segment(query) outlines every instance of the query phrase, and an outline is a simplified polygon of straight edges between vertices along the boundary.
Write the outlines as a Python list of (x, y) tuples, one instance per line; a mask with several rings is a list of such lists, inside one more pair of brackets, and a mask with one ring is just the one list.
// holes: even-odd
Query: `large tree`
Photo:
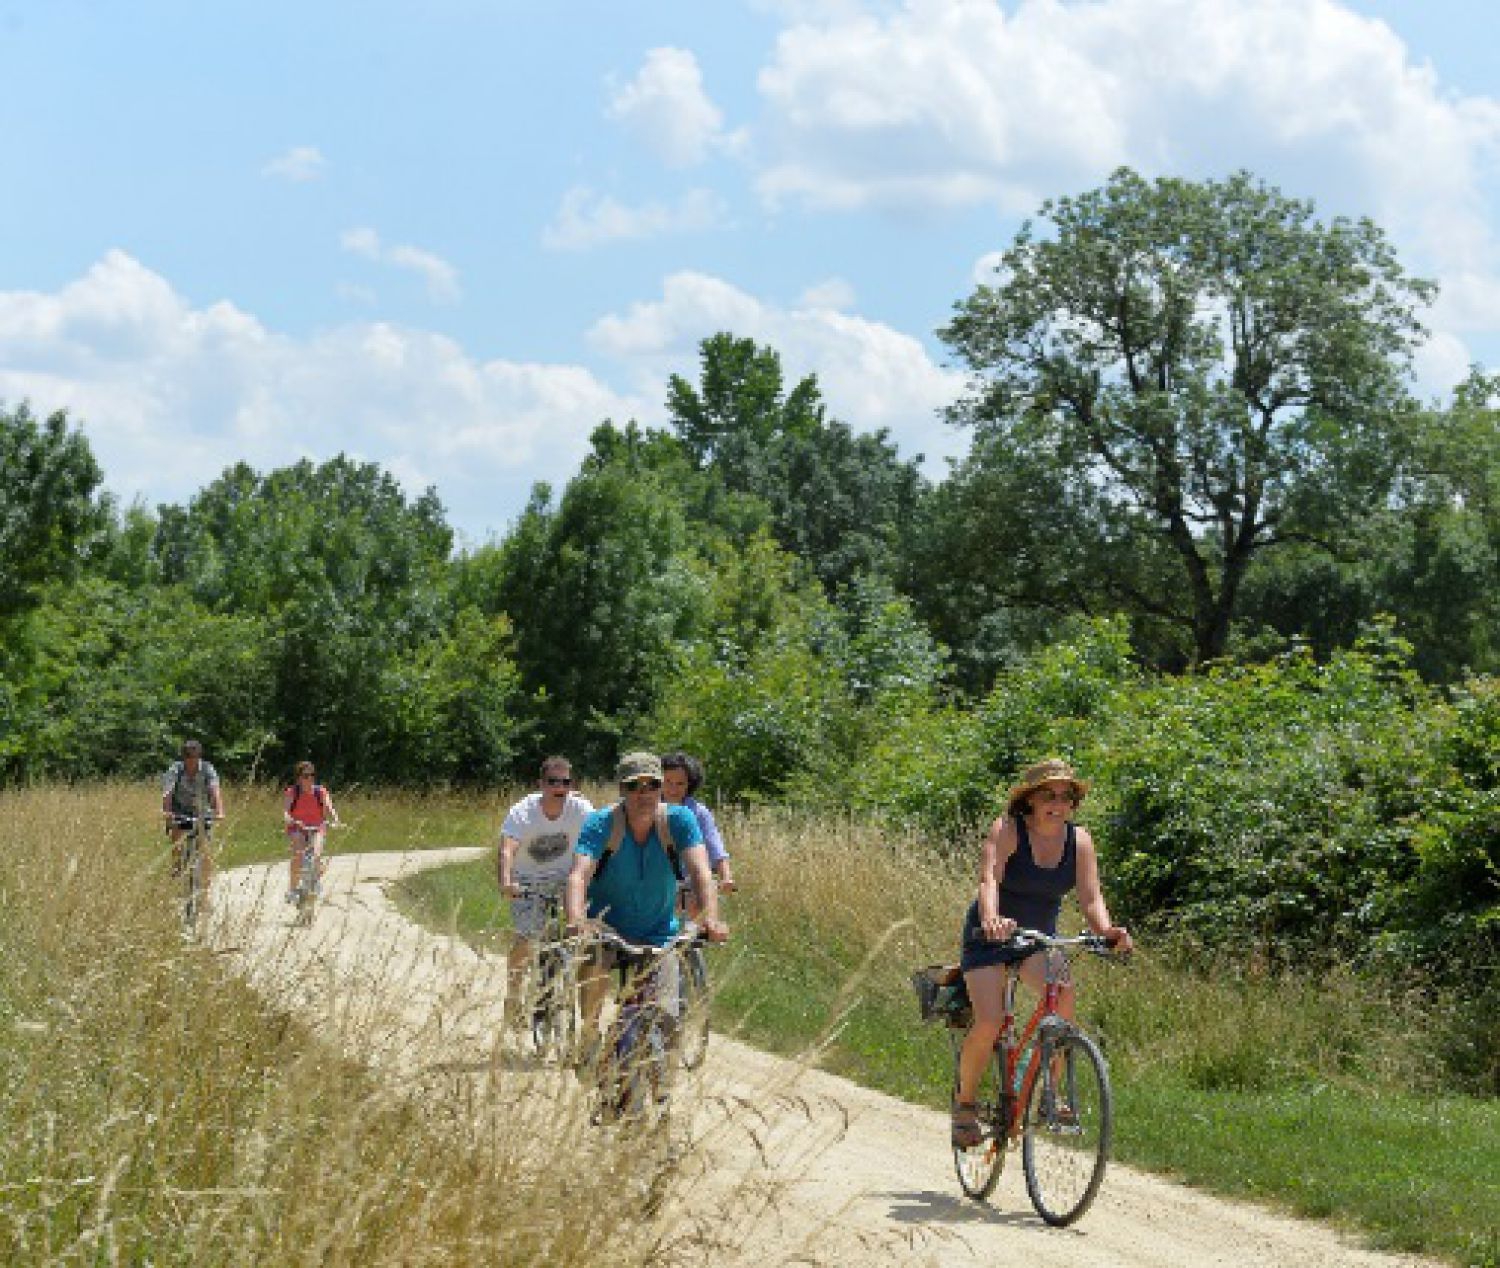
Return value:
[[(1289, 541), (1331, 550), (1346, 529), (1380, 504), (1399, 466), (1410, 405), (1404, 385), (1411, 352), (1423, 333), (1415, 314), (1434, 288), (1404, 273), (1380, 229), (1366, 220), (1318, 220), (1312, 207), (1242, 173), (1223, 181), (1148, 180), (1122, 169), (1101, 189), (1043, 204), (1043, 232), (1024, 225), (988, 283), (962, 302), (941, 335), (973, 372), (973, 393), (951, 412), (999, 452), (1058, 474), (1107, 558), (1133, 539), (1175, 562), (1176, 580), (1162, 584), (1158, 565), (1104, 568), (1092, 581), (1126, 610), (1182, 627), (1199, 661), (1224, 653), (1243, 580), (1258, 551)], [(1027, 481), (1011, 481), (1020, 532), (1028, 520)], [(1018, 597), (1030, 600), (1045, 578), (1027, 577)], [(1045, 542), (1030, 542), (1027, 552), (1044, 568)]]

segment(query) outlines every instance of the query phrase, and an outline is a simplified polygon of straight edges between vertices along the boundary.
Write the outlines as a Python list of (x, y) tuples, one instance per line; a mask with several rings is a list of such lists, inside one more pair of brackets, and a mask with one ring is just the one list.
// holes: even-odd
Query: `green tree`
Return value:
[(1449, 408), (1428, 410), (1412, 418), (1400, 476), (1384, 505), (1360, 525), (1357, 533), (1337, 554), (1296, 545), (1257, 561), (1247, 577), (1236, 651), (1283, 646), (1288, 636), (1305, 639), (1321, 659), (1354, 641), (1380, 613), (1389, 614), (1413, 648), (1413, 663), (1428, 680), (1457, 683), (1466, 673), (1500, 671), (1500, 407), (1500, 379), (1476, 371), (1459, 387)]
[[(706, 477), (696, 487), (698, 514), (745, 540), (765, 522), (785, 549), (803, 558), (830, 594), (866, 572), (896, 573), (898, 548), (910, 526), (926, 487), (915, 462), (902, 460), (884, 431), (861, 435), (842, 422), (828, 419), (816, 378), (808, 375), (787, 391), (778, 352), (722, 332), (700, 344), (700, 383), (696, 388), (681, 376), (671, 378), (667, 407), (672, 426), (693, 468)], [(743, 502), (747, 496), (765, 507), (759, 518)]]
[(420, 645), (443, 637), (453, 616), (447, 586), (452, 535), (431, 489), (409, 501), (396, 480), (376, 466), (340, 457), (319, 465), (306, 461), (262, 475), (239, 463), (200, 493), (187, 508), (161, 507), (155, 546), (156, 561), (166, 582), (184, 586), (198, 602), (215, 612), (252, 614), (268, 623), (277, 649), (272, 699), (277, 741), (266, 757), (279, 765), (309, 754), (334, 777), (384, 778), (395, 782), (433, 777), (417, 757), (389, 744), (384, 710), (395, 665), (411, 658)]
[(1136, 568), (1117, 579), (1136, 611), (1157, 612), (1189, 632), (1196, 660), (1223, 654), (1247, 570), (1258, 552), (1292, 540), (1327, 546), (1373, 510), (1391, 486), (1403, 452), (1403, 421), (1411, 414), (1403, 377), (1421, 330), (1414, 312), (1432, 296), (1432, 285), (1405, 275), (1380, 230), (1368, 221), (1316, 220), (1311, 204), (1289, 198), (1242, 172), (1224, 181), (1155, 180), (1121, 169), (1103, 188), (1043, 204), (1044, 235), (1025, 225), (1005, 253), (994, 285), (981, 285), (940, 334), (974, 373), (974, 392), (951, 416), (985, 434), (1016, 435), (1033, 468), (1056, 468), (1082, 501), (1097, 501), (1097, 538), (1146, 543), (1175, 560), (1175, 583), (1141, 592)]
[(66, 411), (58, 411), (39, 421), (24, 401), (11, 411), (0, 407), (0, 617), (13, 616), (34, 603), (38, 588), (49, 581), (67, 579), (76, 573), (81, 554), (110, 522), (108, 504), (95, 496), (104, 477), (82, 432), (69, 429)]
[(572, 480), (554, 509), (549, 488), (540, 485), (505, 545), (492, 594), (515, 627), (515, 654), (538, 748), (564, 752), (587, 769), (609, 770), (623, 739), (653, 707), (674, 666), (680, 643), (692, 639), (700, 625), (705, 591), (695, 568), (682, 491), (644, 466), (625, 461), (592, 462)]

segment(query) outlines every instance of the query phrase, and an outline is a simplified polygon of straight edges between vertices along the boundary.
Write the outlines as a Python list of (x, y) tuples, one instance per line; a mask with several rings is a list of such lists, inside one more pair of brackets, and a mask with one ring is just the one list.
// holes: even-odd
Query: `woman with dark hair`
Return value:
[(306, 831), (312, 832), (313, 862), (321, 875), (323, 853), (328, 827), (340, 823), (327, 788), (316, 782), (315, 769), (312, 762), (303, 760), (296, 765), (293, 783), (283, 792), (283, 817), (290, 850), (290, 882), (286, 897), (289, 903), (296, 903), (303, 863), (302, 834)]
[(711, 811), (693, 796), (702, 783), (704, 775), (702, 763), (696, 758), (681, 751), (661, 755), (663, 771), (663, 799), (666, 803), (682, 805), (693, 813), (699, 825), (708, 853), (710, 868), (721, 890), (732, 893), (735, 886), (730, 860)]

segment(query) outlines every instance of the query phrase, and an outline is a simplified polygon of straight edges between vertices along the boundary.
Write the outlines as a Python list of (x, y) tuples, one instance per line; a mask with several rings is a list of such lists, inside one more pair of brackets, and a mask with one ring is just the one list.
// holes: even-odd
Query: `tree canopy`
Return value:
[[(1382, 501), (1398, 471), (1413, 410), (1404, 385), (1410, 354), (1423, 333), (1416, 314), (1434, 288), (1404, 272), (1380, 229), (1367, 220), (1319, 220), (1311, 207), (1241, 173), (1222, 181), (1148, 180), (1122, 169), (1103, 188), (1043, 204), (1044, 233), (1027, 223), (1004, 254), (995, 279), (964, 300), (941, 335), (973, 373), (973, 393), (952, 411), (954, 420), (1004, 438), (1007, 458), (1058, 472), (1082, 513), (1075, 525), (1103, 547), (1139, 538), (1173, 557), (1175, 582), (1161, 586), (1155, 568), (1102, 572), (1097, 582), (1119, 607), (1176, 624), (1189, 634), (1192, 654), (1201, 662), (1224, 654), (1245, 575), (1258, 551), (1296, 541), (1327, 549)], [(1020, 485), (1018, 517), (1040, 509)]]

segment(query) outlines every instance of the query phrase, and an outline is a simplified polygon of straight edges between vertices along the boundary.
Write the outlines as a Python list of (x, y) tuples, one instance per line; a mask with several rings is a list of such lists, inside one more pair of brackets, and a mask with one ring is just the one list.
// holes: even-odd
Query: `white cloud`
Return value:
[(54, 293), (0, 291), (0, 400), (30, 399), (38, 413), (67, 407), (81, 424), (115, 492), (153, 502), (186, 500), (236, 460), (267, 470), (307, 456), (323, 460), (341, 451), (396, 472), (411, 493), (434, 483), (454, 523), (474, 538), (501, 529), (521, 509), (532, 480), (567, 481), (587, 449), (587, 436), (602, 419), (643, 416), (648, 402), (614, 391), (584, 367), (476, 359), (450, 337), (381, 323), (352, 323), (301, 340), (277, 333), (229, 302), (195, 309), (163, 278), (121, 251), (111, 251), (81, 278)]
[(1500, 247), (1491, 228), (1493, 180), (1500, 151), (1500, 99), (1448, 91), (1388, 26), (1331, 0), (1111, 0), (1072, 4), (1051, 0), (901, 0), (892, 4), (779, 4), (792, 16), (759, 80), (765, 111), (756, 146), (764, 161), (757, 184), (766, 202), (829, 209), (933, 210), (988, 204), (1013, 213), (1032, 213), (1045, 195), (1100, 183), (1116, 165), (1196, 177), (1225, 175), (1228, 166), (1249, 168), (1292, 194), (1314, 198), (1321, 212), (1369, 215), (1389, 231), (1410, 267), (1437, 278), (1452, 295), (1435, 309), (1433, 327), (1480, 333), (1500, 291)]
[(819, 304), (777, 308), (716, 277), (683, 271), (665, 279), (661, 298), (600, 319), (589, 332), (595, 347), (627, 364), (638, 379), (638, 395), (663, 400), (667, 376), (697, 365), (700, 341), (724, 330), (774, 347), (780, 355), (788, 385), (815, 372), (831, 415), (860, 430), (887, 428), (905, 456), (923, 452), (936, 472), (935, 460), (963, 452), (968, 439), (938, 420), (935, 413), (962, 394), (963, 376), (934, 364), (921, 342), (890, 327)]
[(725, 226), (728, 221), (727, 207), (718, 195), (707, 189), (692, 189), (674, 204), (654, 202), (631, 206), (583, 187), (574, 187), (565, 194), (556, 217), (543, 231), (543, 244), (553, 250), (583, 250), (611, 242), (642, 239), (686, 232), (699, 232)]
[(768, 111), (765, 142), (773, 154), (760, 180), (766, 196), (824, 206), (943, 205), (988, 202), (1030, 208), (1039, 191), (1097, 179), (1122, 162), (1150, 170), (1221, 170), (1226, 152), (1253, 169), (1262, 155), (1297, 156), (1332, 189), (1348, 179), (1404, 203), (1419, 192), (1458, 193), (1471, 189), (1479, 150), (1500, 142), (1500, 104), (1443, 94), (1428, 67), (1412, 65), (1403, 44), (1385, 25), (1327, 0), (1109, 0), (1087, 5), (1023, 0), (1009, 13), (993, 0), (907, 0), (884, 10), (805, 20), (785, 29), (759, 83)]
[(319, 179), (327, 163), (321, 152), (314, 146), (296, 146), (265, 164), (261, 170), (262, 176), (301, 183)]
[(669, 167), (687, 167), (703, 162), (715, 148), (733, 147), (738, 141), (723, 131), (723, 113), (706, 94), (697, 60), (691, 51), (663, 46), (650, 51), (635, 78), (614, 93), (607, 108), (607, 116), (620, 123)]
[(358, 227), (345, 231), (339, 240), (344, 250), (373, 261), (386, 264), (415, 273), (423, 279), (430, 299), (436, 302), (454, 302), (462, 295), (455, 266), (436, 254), (414, 246), (399, 244), (385, 245), (375, 229), (368, 227)]
[(803, 293), (799, 301), (800, 306), (812, 309), (848, 310), (854, 307), (856, 302), (856, 293), (852, 284), (845, 279), (834, 277), (808, 287)]

